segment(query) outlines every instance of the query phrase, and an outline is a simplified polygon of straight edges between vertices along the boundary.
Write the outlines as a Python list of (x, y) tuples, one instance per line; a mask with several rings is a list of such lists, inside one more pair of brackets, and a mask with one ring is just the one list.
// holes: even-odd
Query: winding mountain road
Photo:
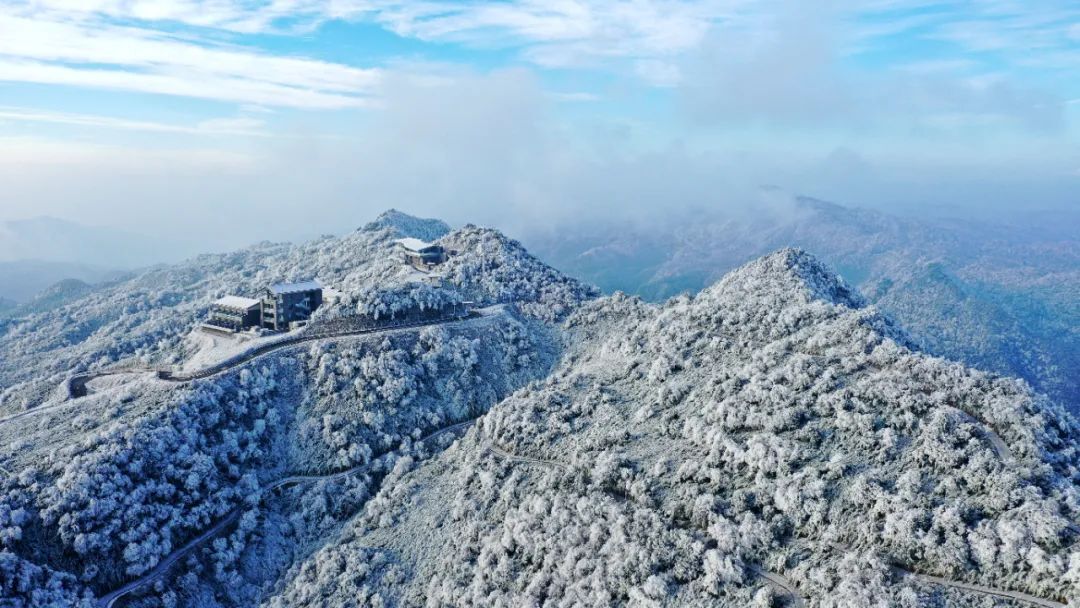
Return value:
[[(243, 511), (243, 507), (237, 507), (208, 529), (204, 531), (164, 558), (150, 571), (99, 598), (97, 604), (98, 608), (113, 608), (118, 600), (161, 577), (178, 561), (185, 557), (204, 542), (215, 536), (238, 519)], [(375, 458), (364, 464), (334, 473), (293, 475), (279, 479), (260, 489), (260, 501), (271, 492), (284, 487), (340, 479), (365, 471), (382, 458), (396, 451), (392, 450)], [(421, 443), (442, 435), (460, 430), (473, 424), (479, 417), (475, 417), (436, 430), (413, 442)]]
[(997, 598), (1021, 602), (1045, 608), (1066, 608), (1066, 604), (1020, 592), (1001, 590), (981, 585), (954, 581), (940, 577), (914, 572), (898, 565), (893, 565), (892, 570), (901, 577), (911, 577), (935, 584), (959, 590)]
[(118, 600), (161, 576), (167, 571), (179, 560), (186, 556), (194, 549), (208, 539), (217, 535), (220, 531), (234, 522), (240, 517), (241, 509), (235, 509), (210, 528), (161, 560), (151, 571), (98, 599), (98, 608), (112, 608)]
[(144, 367), (134, 367), (116, 368), (79, 374), (66, 379), (68, 399), (51, 405), (38, 407), (14, 414), (0, 419), (0, 425), (34, 415), (59, 409), (88, 394), (87, 383), (97, 378), (118, 375), (156, 372), (160, 380), (177, 383), (184, 383), (221, 374), (282, 349), (313, 341), (385, 333), (420, 327), (455, 323), (486, 316), (505, 311), (506, 305), (499, 304), (471, 311), (470, 315), (403, 323), (395, 323), (372, 328), (359, 328), (314, 332), (263, 345), (220, 363), (189, 373), (176, 373), (156, 368)]
[(487, 445), (487, 451), (492, 454), (501, 459), (509, 461), (535, 465), (548, 468), (554, 468), (562, 470), (568, 470), (567, 465), (559, 462), (534, 458), (515, 455), (499, 448), (493, 444)]
[(747, 564), (747, 568), (756, 576), (784, 592), (792, 599), (792, 603), (795, 608), (805, 608), (805, 601), (797, 591), (794, 583), (782, 575), (769, 571), (765, 570), (754, 564)]
[(339, 330), (316, 330), (256, 347), (237, 356), (199, 370), (185, 373), (163, 372), (158, 375), (160, 379), (172, 382), (186, 382), (213, 376), (230, 371), (253, 360), (260, 358), (282, 349), (319, 340), (384, 333), (405, 329), (454, 323), (485, 316), (504, 309), (504, 305), (496, 305), (489, 307), (475, 310), (463, 315), (457, 315), (414, 321), (397, 322), (393, 321), (375, 326), (349, 327)]

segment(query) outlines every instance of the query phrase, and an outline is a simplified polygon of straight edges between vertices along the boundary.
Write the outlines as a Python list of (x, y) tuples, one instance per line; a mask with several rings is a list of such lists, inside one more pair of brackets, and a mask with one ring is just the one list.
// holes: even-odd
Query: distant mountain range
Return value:
[(28, 302), (49, 288), (65, 280), (71, 280), (90, 285), (108, 281), (123, 276), (124, 272), (101, 267), (77, 263), (36, 260), (19, 260), (15, 261), (0, 262), (0, 296), (18, 304)]
[(913, 219), (802, 197), (752, 212), (700, 212), (645, 226), (613, 223), (566, 226), (524, 239), (532, 251), (546, 261), (609, 292), (619, 290), (658, 301), (682, 292), (697, 293), (732, 269), (780, 247), (795, 246), (814, 252), (901, 324), (925, 351), (963, 361), (980, 368), (1020, 377), (1070, 407), (1080, 408), (1080, 329), (1080, 238), (1066, 226), (1080, 226), (1080, 212), (1037, 216), (1008, 227), (974, 221)]
[[(60, 293), (73, 294), (74, 283), (57, 284), (68, 280), (92, 286), (111, 281), (123, 276), (126, 271), (178, 259), (178, 249), (174, 243), (108, 227), (86, 225), (49, 216), (30, 219), (0, 222), (0, 297), (14, 303), (0, 307), (0, 316), (26, 314), (63, 301)], [(36, 299), (30, 307), (22, 308), (16, 305), (27, 304)], [(42, 293), (54, 287), (51, 293)]]
[(91, 226), (50, 217), (40, 217), (31, 219), (0, 222), (0, 262), (27, 260), (74, 263), (107, 268), (136, 268), (173, 259), (164, 253), (174, 249), (160, 239), (107, 227)]

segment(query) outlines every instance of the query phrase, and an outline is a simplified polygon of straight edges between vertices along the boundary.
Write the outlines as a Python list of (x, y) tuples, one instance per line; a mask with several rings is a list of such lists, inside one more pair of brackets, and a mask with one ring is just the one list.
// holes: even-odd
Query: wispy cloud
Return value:
[(558, 102), (593, 102), (598, 101), (602, 98), (596, 94), (585, 92), (550, 92), (547, 96), (551, 99)]
[(308, 30), (327, 20), (371, 21), (403, 37), (427, 41), (461, 43), (484, 47), (515, 47), (524, 49), (523, 57), (544, 66), (564, 66), (610, 58), (651, 58), (669, 56), (691, 49), (702, 40), (711, 24), (742, 9), (762, 4), (761, 0), (641, 0), (633, 2), (618, 0), (523, 0), (493, 3), (461, 1), (339, 0), (332, 2), (305, 0), (29, 0), (12, 4), (34, 14), (60, 20), (89, 22), (103, 18), (155, 23), (174, 23), (241, 33), (282, 32)]
[(202, 121), (194, 125), (181, 125), (150, 121), (131, 120), (113, 117), (75, 113), (43, 111), (30, 108), (0, 106), (0, 121), (41, 123), (65, 125), (76, 127), (87, 127), (159, 133), (167, 133), (214, 136), (226, 135), (263, 137), (269, 135), (264, 129), (264, 121), (246, 117), (222, 118)]
[[(836, 17), (847, 46), (856, 53), (880, 51), (879, 44), (897, 36), (944, 42), (963, 52), (996, 53), (995, 61), (1032, 66), (1031, 49), (1038, 49), (1048, 69), (1061, 69), (1080, 59), (1077, 45), (1080, 10), (1064, 0), (1040, 3), (1038, 9), (1017, 0), (979, 2), (912, 0), (839, 0), (813, 5), (797, 0), (515, 0), (488, 2), (465, 0), (21, 0), (0, 1), (0, 54), (11, 60), (37, 60), (92, 73), (77, 78), (69, 72), (53, 72), (54, 80), (68, 79), (81, 87), (96, 79), (104, 86), (280, 106), (329, 108), (365, 105), (376, 92), (381, 72), (310, 59), (283, 57), (198, 37), (182, 39), (161, 30), (178, 23), (199, 34), (207, 32), (285, 34), (314, 31), (320, 24), (334, 20), (373, 23), (397, 35), (422, 41), (515, 50), (519, 59), (542, 68), (606, 68), (616, 64), (646, 83), (666, 88), (680, 79), (679, 60), (709, 44), (717, 30), (751, 30), (801, 5)], [(121, 79), (96, 64), (157, 77), (153, 79)], [(194, 87), (159, 79), (176, 79), (201, 85)], [(944, 62), (956, 57), (928, 58)]]
[(375, 12), (374, 19), (398, 34), (427, 40), (464, 42), (475, 44), (498, 43), (528, 47), (527, 57), (543, 65), (554, 66), (570, 65), (599, 58), (624, 57), (637, 58), (667, 56), (689, 50), (700, 42), (713, 21), (726, 14), (735, 3), (654, 1), (626, 2), (615, 0), (596, 0), (589, 2), (566, 0), (551, 2), (526, 0), (497, 4), (471, 3), (452, 3), (428, 5), (426, 10), (387, 9)]
[(274, 106), (306, 108), (339, 108), (363, 106), (369, 103), (381, 76), (379, 69), (364, 69), (312, 59), (275, 56), (255, 49), (200, 39), (182, 38), (159, 31), (127, 26), (34, 18), (0, 12), (0, 80), (104, 88)]

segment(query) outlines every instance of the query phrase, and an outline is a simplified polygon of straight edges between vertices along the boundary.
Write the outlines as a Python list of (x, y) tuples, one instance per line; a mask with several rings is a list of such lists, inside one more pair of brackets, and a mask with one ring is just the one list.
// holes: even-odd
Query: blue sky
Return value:
[[(287, 209), (301, 201), (319, 213), (309, 232), (327, 231), (392, 205), (462, 221), (523, 222), (618, 209), (645, 215), (671, 203), (702, 206), (736, 204), (763, 183), (869, 205), (1030, 204), (1033, 195), (1055, 204), (1074, 202), (1080, 166), (1080, 5), (1066, 0), (929, 2), (917, 0), (795, 2), (755, 0), (573, 0), (496, 2), (344, 0), (0, 0), (0, 175), (9, 190), (0, 201), (0, 220), (44, 214), (143, 229), (196, 229), (177, 206), (241, 219), (257, 208)], [(301, 237), (299, 229), (262, 219), (245, 231), (221, 230), (214, 241)]]

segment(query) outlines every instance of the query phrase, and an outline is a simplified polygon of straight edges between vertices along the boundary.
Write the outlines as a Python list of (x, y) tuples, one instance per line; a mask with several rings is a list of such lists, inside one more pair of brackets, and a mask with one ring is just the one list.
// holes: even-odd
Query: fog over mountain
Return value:
[[(170, 242), (108, 227), (87, 225), (51, 217), (39, 217), (31, 219), (0, 222), (0, 262), (31, 260), (49, 262), (77, 263), (109, 269), (124, 269), (140, 267), (177, 258)], [(73, 275), (64, 278), (82, 278)]]
[(21, 260), (17, 261), (0, 262), (0, 295), (15, 303), (25, 303), (60, 283), (66, 281), (74, 281), (86, 284), (100, 283), (122, 276), (124, 272), (71, 262), (32, 260)]
[[(1064, 408), (1015, 379), (993, 375), (921, 351), (913, 335), (808, 251), (781, 247), (733, 270), (698, 292), (654, 304), (626, 294), (607, 295), (541, 262), (519, 243), (492, 229), (444, 224), (391, 211), (351, 233), (295, 245), (268, 243), (144, 271), (0, 324), (0, 599), (4, 606), (156, 607), (443, 606), (535, 605), (992, 607), (1014, 602), (1059, 607), (1080, 596), (1080, 425)], [(285, 334), (230, 336), (199, 329), (214, 299), (226, 294), (250, 295), (271, 282), (316, 279), (333, 293), (304, 327)], [(448, 256), (426, 272), (406, 263), (399, 238), (434, 239)], [(813, 202), (811, 208), (846, 217), (845, 211)]]

